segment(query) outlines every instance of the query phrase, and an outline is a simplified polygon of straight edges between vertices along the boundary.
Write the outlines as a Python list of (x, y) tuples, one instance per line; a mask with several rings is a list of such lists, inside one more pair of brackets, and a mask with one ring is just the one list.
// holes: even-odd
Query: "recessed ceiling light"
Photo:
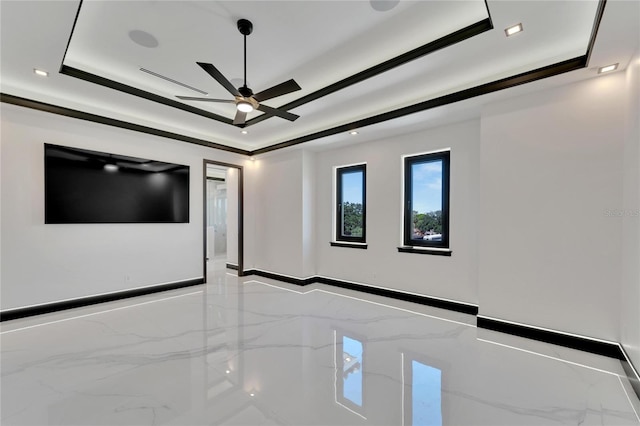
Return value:
[(251, 162), (255, 161), (255, 157), (251, 156), (250, 159), (250, 161), (253, 161)]
[(226, 372), (225, 370), (226, 374), (230, 374), (230, 370), (226, 370)]
[(523, 27), (521, 23), (519, 23), (517, 24), (512, 26), (505, 29), (505, 35), (508, 37), (515, 34), (523, 31)]
[(613, 64), (599, 68), (598, 71), (599, 74), (613, 71), (617, 69), (619, 64), (618, 63), (614, 63), (616, 64)]
[(360, 132), (353, 130), (355, 131), (352, 131), (348, 134), (353, 135), (358, 135), (359, 133)]
[(48, 72), (43, 70), (37, 69), (34, 68), (33, 72), (37, 75), (41, 76), (46, 77), (48, 76)]
[(252, 397), (256, 396), (255, 395), (255, 393), (251, 392), (249, 395)]
[(244, 130), (242, 130), (241, 133), (245, 135), (248, 134), (248, 131)]

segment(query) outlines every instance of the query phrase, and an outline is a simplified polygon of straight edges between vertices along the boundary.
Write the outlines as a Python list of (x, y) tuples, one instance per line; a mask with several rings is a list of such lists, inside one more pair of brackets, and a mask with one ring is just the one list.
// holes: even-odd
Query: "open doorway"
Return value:
[(242, 167), (235, 165), (208, 160), (204, 160), (204, 277), (210, 276), (214, 272), (223, 272), (228, 268), (239, 270), (237, 275), (242, 275), (243, 267), (243, 241), (242, 237), (243, 221), (242, 206), (243, 202)]

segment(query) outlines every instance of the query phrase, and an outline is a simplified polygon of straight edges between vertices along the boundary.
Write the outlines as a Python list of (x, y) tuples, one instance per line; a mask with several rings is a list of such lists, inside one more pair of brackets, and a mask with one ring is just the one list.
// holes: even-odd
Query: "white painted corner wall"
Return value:
[[(239, 164), (245, 160), (242, 156), (158, 137), (28, 109), (3, 103), (1, 107), (2, 121), (0, 144), (1, 164), (1, 310), (68, 299), (203, 277), (203, 158)], [(150, 224), (44, 225), (44, 143), (76, 147), (190, 165), (190, 222), (182, 224)]]

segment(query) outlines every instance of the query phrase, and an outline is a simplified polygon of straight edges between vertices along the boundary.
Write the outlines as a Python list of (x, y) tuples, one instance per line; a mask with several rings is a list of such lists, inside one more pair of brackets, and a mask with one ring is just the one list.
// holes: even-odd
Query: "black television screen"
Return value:
[(45, 224), (93, 223), (189, 223), (189, 166), (74, 148), (45, 144)]

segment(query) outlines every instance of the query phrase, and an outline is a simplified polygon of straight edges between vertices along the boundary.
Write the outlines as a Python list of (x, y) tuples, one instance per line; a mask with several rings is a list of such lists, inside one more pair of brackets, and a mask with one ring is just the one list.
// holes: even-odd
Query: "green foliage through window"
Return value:
[(362, 237), (363, 233), (363, 207), (361, 203), (355, 203), (345, 202), (343, 205), (343, 236)]

